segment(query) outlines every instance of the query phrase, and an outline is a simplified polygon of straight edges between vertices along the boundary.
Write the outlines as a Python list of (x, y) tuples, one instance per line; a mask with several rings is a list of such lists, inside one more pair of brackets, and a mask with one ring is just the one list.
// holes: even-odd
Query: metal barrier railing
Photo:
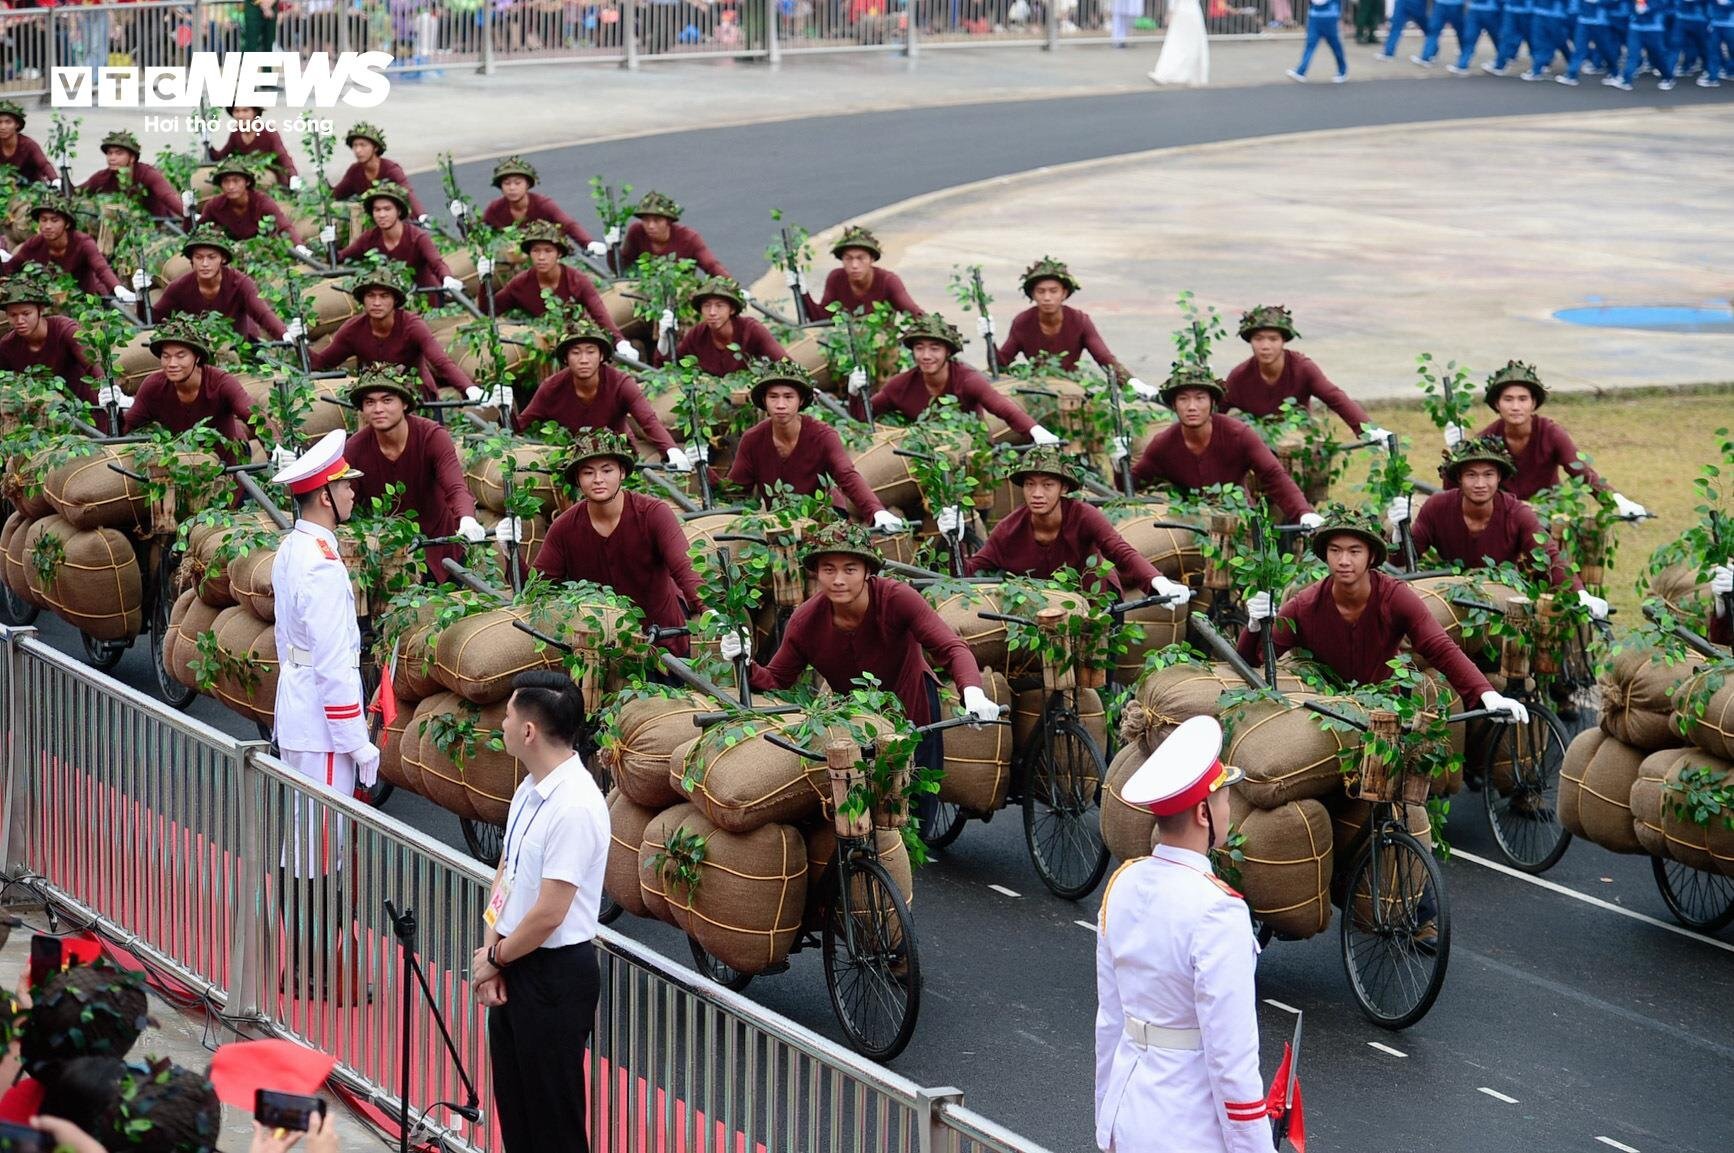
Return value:
[[(4, 852), (8, 879), (27, 880), (52, 902), (207, 997), (234, 1024), (296, 1038), (337, 1057), (340, 1080), (387, 1114), (397, 1109), (406, 1028), (411, 1034), (409, 1098), (417, 1110), (439, 1103), (465, 1103), (463, 1087), (419, 998), (405, 1014), (399, 949), (384, 905), (388, 899), (417, 914), (416, 952), (480, 1096), (483, 1122), (471, 1125), (454, 1114), (427, 1126), (449, 1149), (496, 1150), (484, 1017), (463, 974), (480, 939), (489, 875), (474, 862), (376, 810), (310, 785), (255, 742), (240, 741), (172, 710), (38, 641), (31, 629), (0, 629), (0, 705), (6, 732)], [(874, 1149), (892, 1153), (1043, 1153), (1040, 1147), (964, 1108), (956, 1089), (928, 1089), (868, 1061), (606, 928), (597, 936), (602, 998), (588, 1056), (591, 1147), (629, 1153), (704, 1148)]]

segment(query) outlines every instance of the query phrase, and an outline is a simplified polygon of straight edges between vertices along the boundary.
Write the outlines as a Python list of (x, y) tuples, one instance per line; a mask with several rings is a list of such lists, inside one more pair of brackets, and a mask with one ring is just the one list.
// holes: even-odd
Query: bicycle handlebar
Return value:
[[(776, 706), (698, 713), (693, 716), (693, 724), (701, 729), (708, 728), (731, 718), (744, 715), (757, 716), (784, 715), (799, 711), (798, 707), (793, 705), (780, 705)], [(725, 693), (722, 699), (728, 699)]]
[(1175, 603), (1179, 598), (1172, 594), (1152, 594), (1136, 600), (1118, 603), (1110, 607), (1107, 611), (1113, 616), (1118, 617), (1145, 607)]
[(812, 752), (804, 747), (787, 740), (774, 733), (767, 733), (763, 735), (767, 742), (809, 760), (817, 762), (824, 762), (829, 759), (824, 755)]

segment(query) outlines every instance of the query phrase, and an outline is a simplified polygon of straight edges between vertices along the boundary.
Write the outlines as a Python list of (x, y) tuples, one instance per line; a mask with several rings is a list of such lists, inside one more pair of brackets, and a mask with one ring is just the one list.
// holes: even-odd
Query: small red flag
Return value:
[[(1306, 1140), (1301, 1085), (1297, 1073), (1292, 1072), (1293, 1053), (1291, 1043), (1285, 1042), (1283, 1058), (1274, 1075), (1267, 1099), (1267, 1114), (1277, 1121), (1277, 1132), (1289, 1142), (1297, 1153), (1305, 1153)], [(1293, 1081), (1292, 1106), (1290, 1102), (1289, 1083), (1292, 1075)]]
[(385, 668), (381, 671), (381, 679), (373, 700), (369, 705), (369, 711), (378, 714), (381, 723), (376, 745), (383, 749), (389, 738), (389, 728), (396, 720), (399, 711), (395, 691), (395, 667), (399, 656), (398, 647), (394, 644), (393, 650)]

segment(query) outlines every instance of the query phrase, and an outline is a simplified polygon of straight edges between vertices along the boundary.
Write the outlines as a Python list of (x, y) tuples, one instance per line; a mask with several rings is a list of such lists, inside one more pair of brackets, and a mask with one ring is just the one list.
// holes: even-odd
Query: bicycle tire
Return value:
[(718, 984), (735, 992), (742, 992), (753, 981), (753, 974), (741, 973), (712, 955), (694, 938), (689, 936), (688, 941), (695, 969), (702, 975)]
[[(0, 622), (13, 627), (24, 627), (34, 623), (40, 611), (40, 607), (15, 591), (11, 586), (0, 580)], [(0, 498), (0, 520), (7, 519), (17, 509), (8, 501)]]
[[(844, 858), (835, 881), (835, 895), (823, 913), (822, 948), (825, 979), (833, 1010), (852, 1049), (873, 1060), (888, 1062), (904, 1050), (913, 1034), (919, 1014), (921, 979), (915, 924), (906, 901), (882, 865), (870, 856)], [(870, 1019), (876, 1009), (884, 1011), (883, 1027)]]
[[(1442, 988), (1448, 964), (1450, 943), (1450, 918), (1442, 874), (1430, 851), (1408, 832), (1394, 827), (1381, 827), (1370, 838), (1349, 875), (1341, 917), (1340, 939), (1344, 964), (1351, 991), (1363, 1014), (1376, 1025), (1393, 1031), (1409, 1027), (1427, 1014)], [(1436, 943), (1429, 948), (1416, 937), (1431, 919), (1437, 930)], [(1431, 918), (1425, 917), (1429, 891), (1434, 910)], [(1391, 989), (1391, 974), (1397, 974), (1396, 989)]]
[(1090, 735), (1073, 716), (1063, 716), (1042, 726), (1041, 739), (1028, 756), (1022, 791), (1023, 822), (1027, 847), (1038, 876), (1055, 896), (1077, 901), (1096, 889), (1106, 872), (1110, 856), (1100, 831), (1099, 798), (1107, 767), (1102, 753)]
[(473, 818), (459, 817), (460, 824), (466, 847), (473, 857), (490, 866), (497, 866), (503, 849), (504, 827)]
[(178, 681), (169, 669), (164, 657), (170, 619), (175, 601), (174, 578), (179, 563), (173, 548), (164, 547), (159, 558), (151, 598), (151, 615), (149, 624), (151, 659), (159, 695), (170, 707), (185, 711), (197, 697), (197, 690)]
[(919, 819), (918, 830), (922, 841), (930, 849), (943, 849), (955, 843), (969, 818), (957, 804), (936, 799), (932, 813)]
[(82, 631), (80, 636), (87, 663), (96, 670), (105, 672), (113, 670), (122, 658), (128, 646), (128, 642), (115, 640), (99, 640)]
[[(1541, 874), (1557, 863), (1569, 846), (1572, 837), (1559, 820), (1560, 770), (1570, 738), (1564, 725), (1548, 707), (1533, 702), (1527, 706), (1531, 718), (1527, 738), (1520, 737), (1520, 725), (1495, 725), (1483, 750), (1483, 809), (1499, 852), (1510, 865), (1528, 874)], [(1495, 771), (1501, 757), (1511, 765), (1509, 771)], [(1518, 749), (1520, 739), (1528, 739), (1527, 751)]]
[(604, 891), (599, 905), (598, 920), (599, 924), (606, 925), (611, 924), (621, 916), (623, 908), (611, 895)]
[(1686, 928), (1705, 934), (1715, 933), (1734, 921), (1734, 878), (1693, 868), (1668, 858), (1652, 857), (1652, 869), (1660, 893), (1671, 914)]

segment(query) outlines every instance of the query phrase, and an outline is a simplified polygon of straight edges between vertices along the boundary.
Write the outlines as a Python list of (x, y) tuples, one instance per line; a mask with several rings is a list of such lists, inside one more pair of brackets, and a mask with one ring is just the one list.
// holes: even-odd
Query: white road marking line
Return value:
[(1478, 1091), (1504, 1103), (1510, 1104), (1514, 1104), (1518, 1103), (1517, 1099), (1487, 1087), (1479, 1087)]
[(1265, 998), (1265, 1003), (1284, 1012), (1297, 1015), (1302, 1011), (1283, 1002), (1271, 998)]
[(1368, 1043), (1369, 1046), (1394, 1057), (1402, 1058), (1406, 1058), (1407, 1054), (1399, 1050), (1379, 1042), (1373, 1041)]
[(1640, 1153), (1635, 1148), (1618, 1141), (1605, 1136), (1597, 1136), (1595, 1140), (1611, 1147), (1624, 1153)]
[(989, 884), (989, 888), (1007, 897), (1016, 898), (1021, 897), (1018, 892), (997, 884)]
[(1464, 850), (1452, 847), (1452, 859), (1460, 858), (1522, 881), (1620, 915), (1660, 928), (1703, 944), (1734, 953), (1734, 944), (1704, 936), (1679, 926), (1583, 893), (1549, 880), (1523, 873), (1502, 863), (1477, 856)]
[(1093, 922), (1080, 919), (1076, 919), (1074, 923), (1094, 933), (1099, 932), (1098, 926)]

